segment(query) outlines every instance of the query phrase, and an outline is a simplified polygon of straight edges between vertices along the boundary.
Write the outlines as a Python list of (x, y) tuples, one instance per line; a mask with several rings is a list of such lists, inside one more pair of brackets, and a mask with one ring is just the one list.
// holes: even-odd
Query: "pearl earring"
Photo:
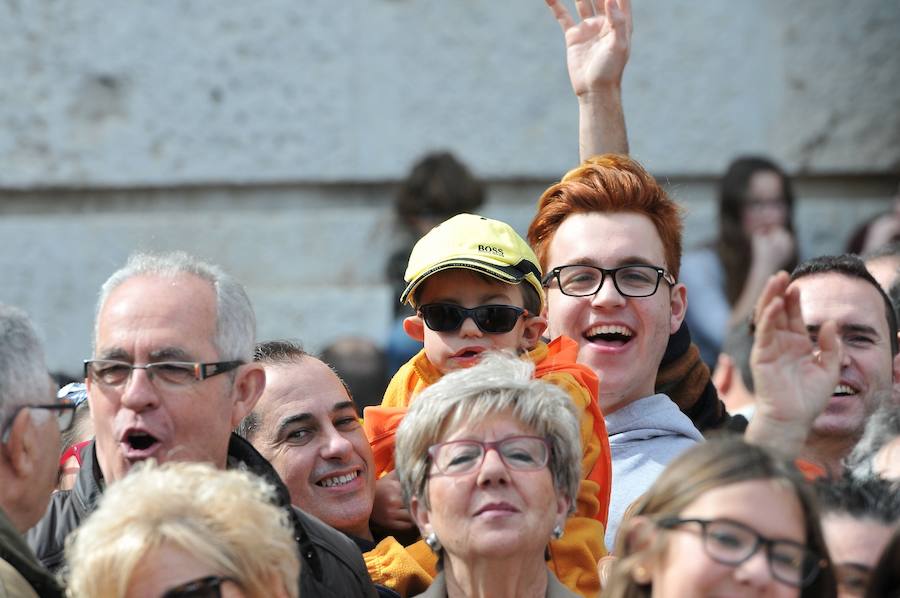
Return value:
[(441, 551), (442, 547), (440, 542), (437, 537), (435, 532), (431, 532), (424, 538), (425, 542), (434, 553), (437, 554)]

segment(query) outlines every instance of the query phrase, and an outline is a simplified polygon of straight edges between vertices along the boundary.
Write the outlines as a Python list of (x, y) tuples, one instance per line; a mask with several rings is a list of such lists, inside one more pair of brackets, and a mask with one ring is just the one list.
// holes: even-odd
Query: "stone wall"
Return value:
[[(77, 372), (79, 360), (88, 355), (94, 298), (100, 283), (134, 250), (182, 248), (220, 263), (246, 283), (258, 311), (261, 337), (299, 337), (314, 351), (338, 336), (360, 332), (383, 340), (394, 299), (380, 276), (393, 235), (389, 201), (395, 184), (420, 154), (435, 147), (455, 150), (490, 186), (488, 213), (525, 228), (541, 189), (577, 161), (576, 106), (568, 85), (560, 31), (542, 1), (351, 0), (347, 2), (196, 0), (131, 3), (7, 0), (0, 11), (0, 300), (25, 307), (44, 331), (51, 366)], [(664, 180), (688, 209), (688, 244), (714, 235), (714, 180), (734, 155), (750, 151), (771, 154), (799, 178), (798, 220), (804, 255), (838, 250), (857, 221), (888, 206), (900, 168), (900, 5), (895, 0), (715, 2), (635, 0), (634, 50), (623, 90), (633, 154)]]

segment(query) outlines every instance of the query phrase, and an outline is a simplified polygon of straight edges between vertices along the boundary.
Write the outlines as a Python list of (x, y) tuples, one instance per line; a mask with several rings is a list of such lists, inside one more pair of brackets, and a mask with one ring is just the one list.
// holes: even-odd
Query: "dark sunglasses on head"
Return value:
[(519, 307), (507, 305), (484, 305), (469, 309), (453, 304), (439, 303), (420, 305), (418, 313), (428, 328), (436, 332), (449, 332), (459, 329), (467, 318), (472, 318), (479, 330), (485, 333), (506, 333), (512, 330), (521, 316), (528, 315), (527, 310)]
[(162, 598), (221, 598), (221, 585), (226, 582), (235, 580), (227, 577), (213, 576), (209, 576), (199, 579), (190, 581), (186, 583), (170, 589), (163, 594)]

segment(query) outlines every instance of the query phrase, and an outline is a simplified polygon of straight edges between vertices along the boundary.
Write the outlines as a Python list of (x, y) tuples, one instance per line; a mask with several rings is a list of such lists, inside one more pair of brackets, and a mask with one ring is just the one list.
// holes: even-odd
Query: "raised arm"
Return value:
[(825, 408), (839, 380), (841, 353), (836, 324), (832, 321), (824, 323), (818, 331), (817, 345), (811, 341), (800, 311), (799, 294), (797, 288), (789, 288), (789, 275), (783, 271), (771, 276), (756, 307), (757, 326), (751, 356), (751, 362), (757, 405), (757, 409), (746, 431), (746, 440), (775, 450), (792, 459), (799, 455), (805, 442), (813, 421)]
[(630, 51), (632, 24), (630, 0), (576, 0), (575, 4), (581, 20), (577, 24), (561, 0), (545, 0), (564, 32), (569, 76), (579, 104), (579, 150), (581, 160), (602, 153), (629, 153), (621, 95), (621, 81)]

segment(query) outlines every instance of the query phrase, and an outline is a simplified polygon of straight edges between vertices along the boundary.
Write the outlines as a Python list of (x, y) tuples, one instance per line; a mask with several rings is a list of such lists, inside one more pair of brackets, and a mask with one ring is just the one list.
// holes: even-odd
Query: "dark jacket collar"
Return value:
[(62, 591), (52, 574), (41, 565), (26, 544), (24, 539), (14, 527), (1, 508), (0, 510), (0, 558), (10, 564), (32, 587), (39, 596), (53, 598), (62, 596)]

